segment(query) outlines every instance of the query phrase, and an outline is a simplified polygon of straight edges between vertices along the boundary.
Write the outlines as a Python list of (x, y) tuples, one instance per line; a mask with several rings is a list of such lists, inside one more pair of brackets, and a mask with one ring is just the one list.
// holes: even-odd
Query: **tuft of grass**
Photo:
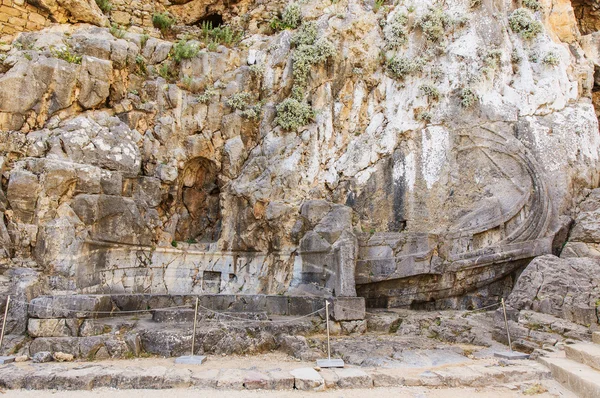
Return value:
[(237, 31), (226, 25), (224, 26), (213, 27), (212, 22), (208, 21), (204, 21), (201, 26), (202, 33), (201, 34), (201, 39), (210, 51), (215, 51), (218, 45), (222, 44), (229, 47), (237, 44), (243, 39), (243, 32)]
[(114, 37), (118, 38), (122, 38), (125, 36), (126, 32), (120, 25), (113, 23), (109, 29), (109, 31)]
[(527, 9), (523, 8), (519, 8), (512, 13), (509, 17), (509, 25), (511, 29), (525, 39), (532, 39), (542, 32), (542, 25), (539, 21), (534, 20), (531, 14)]
[(96, 3), (102, 12), (106, 14), (112, 10), (113, 6), (110, 0), (95, 0)]
[(152, 23), (154, 27), (160, 30), (164, 33), (172, 28), (176, 21), (172, 16), (167, 13), (155, 13), (152, 17)]
[(136, 65), (136, 73), (139, 75), (143, 76), (147, 75), (148, 71), (147, 68), (146, 61), (143, 56), (138, 54), (136, 57), (135, 61)]
[(180, 63), (181, 61), (186, 59), (190, 59), (196, 56), (199, 52), (200, 48), (196, 42), (190, 42), (185, 40), (181, 40), (174, 44), (171, 51), (172, 57), (176, 63)]
[(51, 54), (55, 57), (66, 61), (73, 64), (82, 64), (82, 56), (72, 52), (69, 46), (60, 47), (58, 48), (51, 46), (50, 49)]
[(380, 10), (385, 2), (385, 0), (375, 0), (374, 6), (373, 7), (373, 11), (376, 13)]

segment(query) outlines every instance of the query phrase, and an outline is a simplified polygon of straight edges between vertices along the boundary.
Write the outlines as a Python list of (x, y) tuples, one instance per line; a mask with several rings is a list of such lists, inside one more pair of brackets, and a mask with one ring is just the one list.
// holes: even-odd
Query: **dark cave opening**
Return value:
[(222, 15), (215, 13), (213, 13), (205, 16), (197, 21), (196, 24), (198, 26), (202, 26), (207, 23), (209, 23), (211, 28), (215, 28), (223, 25), (224, 21)]

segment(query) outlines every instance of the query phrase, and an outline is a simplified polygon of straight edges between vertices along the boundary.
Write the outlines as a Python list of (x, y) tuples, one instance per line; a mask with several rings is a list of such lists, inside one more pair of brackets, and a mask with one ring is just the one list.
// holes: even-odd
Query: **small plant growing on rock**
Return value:
[(219, 91), (209, 85), (202, 94), (199, 94), (196, 98), (199, 102), (204, 103), (208, 103), (211, 99), (213, 97), (217, 95)]
[(262, 107), (261, 103), (256, 105), (248, 108), (241, 112), (242, 117), (252, 120), (257, 120), (259, 119), (261, 114)]
[(512, 13), (509, 17), (509, 25), (511, 29), (525, 39), (532, 39), (542, 32), (542, 24), (534, 19), (529, 11), (523, 8), (519, 8)]
[(290, 3), (284, 10), (280, 17), (276, 17), (271, 20), (270, 26), (273, 30), (278, 31), (288, 29), (295, 29), (301, 24), (302, 20), (302, 16), (301, 9), (298, 3)]
[(386, 64), (386, 68), (389, 74), (393, 77), (398, 79), (402, 79), (407, 76), (414, 73), (422, 71), (424, 62), (422, 58), (408, 58), (400, 56), (396, 56), (391, 58), (387, 59)]
[(530, 52), (528, 56), (528, 60), (533, 63), (535, 63), (539, 62), (540, 53), (537, 51), (534, 50)]
[(297, 84), (301, 87), (304, 87), (307, 83), (312, 66), (324, 62), (331, 57), (335, 56), (336, 52), (335, 46), (327, 38), (320, 38), (310, 45), (306, 44), (300, 45), (294, 53), (293, 56), (293, 73), (295, 84)]
[(386, 43), (388, 48), (393, 49), (397, 48), (403, 45), (407, 42), (408, 38), (407, 26), (408, 22), (408, 18), (405, 14), (401, 13), (396, 13), (389, 23), (386, 24), (383, 30)]
[(189, 42), (185, 40), (180, 40), (173, 46), (172, 50), (172, 56), (176, 63), (180, 63), (182, 60), (194, 58), (199, 52), (199, 45), (195, 42)]
[(318, 32), (317, 31), (317, 24), (313, 21), (308, 22), (303, 22), (297, 32), (291, 37), (290, 44), (295, 46), (306, 45), (310, 45), (316, 42)]
[(70, 47), (66, 46), (57, 48), (51, 45), (50, 50), (51, 54), (55, 57), (63, 60), (73, 64), (82, 64), (82, 56), (72, 52), (71, 51)]
[(436, 101), (440, 99), (440, 93), (438, 89), (434, 85), (430, 84), (424, 84), (419, 87), (419, 90), (425, 95), (429, 98)]
[(259, 78), (263, 76), (265, 71), (264, 67), (262, 65), (254, 64), (249, 67), (249, 70), (252, 76), (256, 78)]
[(277, 115), (274, 122), (285, 130), (298, 130), (299, 127), (306, 125), (313, 120), (315, 115), (313, 110), (309, 104), (303, 101), (302, 102), (293, 98), (287, 98), (276, 107)]
[(435, 7), (430, 7), (427, 13), (422, 16), (419, 20), (418, 23), (428, 41), (435, 42), (439, 42), (446, 34), (447, 29), (453, 25), (453, 21), (450, 17), (439, 5)]
[(136, 72), (138, 75), (145, 76), (147, 73), (147, 67), (146, 62), (143, 56), (141, 55), (137, 55), (135, 60), (136, 64)]
[(376, 13), (380, 10), (383, 5), (385, 1), (386, 0), (375, 0), (373, 8), (373, 11)]
[(503, 53), (502, 50), (498, 49), (492, 49), (494, 50), (489, 50), (485, 55), (483, 59), (485, 65), (490, 68), (493, 69), (497, 69), (500, 65), (502, 58)]
[(523, 0), (522, 2), (523, 6), (535, 11), (539, 11), (543, 9), (543, 8), (539, 0)]
[(426, 123), (430, 122), (432, 118), (432, 114), (431, 113), (426, 111), (421, 111), (417, 116), (417, 120), (426, 122)]
[(118, 38), (122, 38), (125, 36), (126, 32), (120, 25), (113, 23), (109, 29), (109, 31), (114, 37)]
[(212, 22), (210, 21), (204, 21), (201, 26), (202, 31), (201, 35), (202, 39), (209, 49), (211, 51), (215, 51), (210, 49), (211, 45), (215, 48), (220, 44), (231, 46), (240, 42), (243, 37), (243, 33), (235, 30), (228, 26), (221, 26), (213, 27)]
[(164, 33), (173, 27), (176, 22), (176, 20), (167, 13), (155, 13), (152, 17), (152, 23), (154, 27), (160, 30)]
[(551, 51), (546, 54), (542, 60), (542, 63), (548, 66), (554, 67), (559, 65), (560, 63), (560, 57), (555, 53)]
[(511, 62), (514, 64), (518, 64), (521, 62), (522, 58), (517, 49), (513, 49), (513, 50), (511, 53)]
[(466, 109), (472, 107), (477, 101), (477, 97), (475, 93), (471, 88), (467, 87), (466, 87), (461, 90), (460, 94), (461, 102), (461, 106)]
[(250, 93), (244, 92), (240, 93), (238, 93), (234, 94), (225, 101), (227, 105), (228, 106), (234, 109), (238, 110), (242, 110), (246, 108), (248, 99), (251, 97)]
[(111, 11), (113, 7), (112, 2), (111, 4), (110, 0), (95, 0), (97, 5), (103, 13), (107, 13)]

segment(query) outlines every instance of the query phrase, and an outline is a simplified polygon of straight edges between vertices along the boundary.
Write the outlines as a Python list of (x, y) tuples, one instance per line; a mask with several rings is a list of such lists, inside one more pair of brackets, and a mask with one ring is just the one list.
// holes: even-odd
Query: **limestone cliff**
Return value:
[[(591, 18), (575, 17), (585, 6), (561, 0), (527, 1), (471, 0), (377, 2), (357, 0), (284, 2), (241, 1), (229, 3), (195, 0), (166, 2), (116, 2), (99, 17), (97, 6), (86, 1), (31, 2), (29, 6), (48, 16), (47, 27), (4, 38), (0, 58), (0, 213), (0, 245), (8, 285), (20, 269), (39, 275), (18, 294), (34, 295), (43, 292), (291, 293), (361, 295), (373, 306), (460, 307), (490, 303), (509, 292), (519, 272), (533, 257), (559, 251), (583, 189), (597, 187), (600, 138), (593, 98), (597, 101), (599, 50)], [(90, 22), (100, 26), (68, 23)]]

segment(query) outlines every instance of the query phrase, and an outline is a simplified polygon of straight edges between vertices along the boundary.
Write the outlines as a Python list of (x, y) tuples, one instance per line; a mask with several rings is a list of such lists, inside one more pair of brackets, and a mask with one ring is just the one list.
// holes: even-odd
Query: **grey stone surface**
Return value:
[(51, 352), (45, 351), (41, 351), (36, 353), (32, 355), (32, 361), (35, 363), (41, 363), (50, 362), (54, 360), (54, 358)]
[(190, 355), (188, 356), (184, 356), (178, 357), (175, 359), (175, 363), (178, 364), (196, 365), (200, 365), (204, 363), (206, 360), (206, 356)]
[(365, 319), (365, 302), (363, 297), (336, 297), (332, 299), (331, 314), (331, 318), (336, 321), (342, 321), (361, 320)]
[(324, 390), (325, 386), (323, 378), (319, 374), (319, 373), (312, 368), (298, 368), (289, 372), (294, 378), (294, 386), (297, 390), (304, 391), (319, 391)]

